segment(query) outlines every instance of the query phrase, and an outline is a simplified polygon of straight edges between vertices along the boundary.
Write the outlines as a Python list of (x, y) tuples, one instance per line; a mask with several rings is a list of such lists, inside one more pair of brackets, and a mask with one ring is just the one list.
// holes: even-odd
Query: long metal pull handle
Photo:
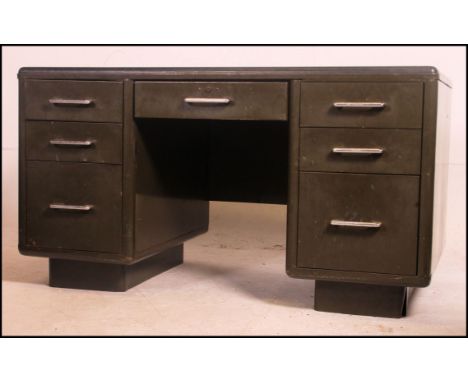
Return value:
[(92, 146), (94, 142), (90, 140), (79, 141), (73, 140), (51, 139), (53, 140), (48, 141), (53, 145), (60, 146), (72, 146), (87, 147)]
[(379, 148), (352, 148), (340, 147), (336, 147), (332, 149), (332, 153), (336, 154), (355, 155), (379, 155), (383, 154), (384, 150), (385, 149)]
[(351, 221), (334, 219), (330, 221), (330, 225), (334, 226), (343, 227), (364, 228), (379, 228), (382, 226), (382, 222), (375, 221), (371, 222), (353, 221)]
[(53, 99), (49, 99), (49, 103), (55, 105), (60, 105), (67, 106), (65, 105), (74, 106), (85, 106), (92, 105), (94, 101), (91, 99), (65, 99), (55, 98)]
[(382, 109), (386, 106), (384, 102), (335, 102), (334, 101), (333, 106), (338, 109), (371, 109), (369, 110), (376, 109)]
[(189, 104), (211, 104), (222, 105), (226, 105), (232, 102), (232, 100), (228, 98), (196, 98), (188, 97), (184, 99), (185, 102)]
[(58, 204), (49, 204), (49, 208), (52, 209), (56, 210), (73, 211), (88, 211), (92, 210), (94, 206), (92, 205), (76, 205)]

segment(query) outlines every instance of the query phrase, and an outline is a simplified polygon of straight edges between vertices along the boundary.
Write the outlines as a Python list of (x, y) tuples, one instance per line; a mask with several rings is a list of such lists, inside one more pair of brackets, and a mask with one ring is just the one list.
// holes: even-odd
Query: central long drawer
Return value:
[(135, 117), (142, 118), (165, 118), (198, 119), (241, 120), (287, 120), (288, 87), (287, 82), (159, 82), (137, 81), (135, 85)]

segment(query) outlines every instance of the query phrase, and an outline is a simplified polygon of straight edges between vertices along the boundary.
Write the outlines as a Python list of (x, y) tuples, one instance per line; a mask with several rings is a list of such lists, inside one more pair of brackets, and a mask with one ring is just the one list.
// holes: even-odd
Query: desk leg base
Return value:
[(376, 285), (353, 283), (322, 281), (316, 281), (315, 292), (315, 310), (322, 311), (340, 313), (384, 317), (398, 318), (406, 316), (407, 292), (406, 287)]
[(141, 283), (173, 267), (183, 263), (183, 245), (180, 245), (160, 253), (134, 264), (128, 265), (102, 263), (57, 259), (49, 259), (49, 285), (53, 287), (109, 291), (125, 291), (132, 287)]

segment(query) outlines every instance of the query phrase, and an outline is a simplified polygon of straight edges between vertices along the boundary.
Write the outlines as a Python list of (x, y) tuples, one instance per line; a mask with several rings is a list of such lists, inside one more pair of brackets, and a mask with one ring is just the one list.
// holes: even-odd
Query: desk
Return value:
[(408, 287), (426, 287), (442, 250), (449, 120), (448, 109), (450, 85), (433, 67), (368, 67), (356, 68), (22, 68), (19, 73), (19, 208), (19, 247), (21, 254), (49, 257), (51, 286), (116, 291), (122, 291), (183, 262), (183, 242), (208, 230), (209, 200), (288, 204), (287, 229), (286, 272), (292, 277), (316, 280), (315, 308), (319, 310), (393, 317), (404, 316)]

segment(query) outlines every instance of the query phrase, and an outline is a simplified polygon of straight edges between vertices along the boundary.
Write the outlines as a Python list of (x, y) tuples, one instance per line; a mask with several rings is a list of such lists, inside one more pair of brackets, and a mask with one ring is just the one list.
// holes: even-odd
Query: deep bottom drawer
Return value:
[(30, 161), (27, 165), (27, 212), (26, 243), (29, 248), (44, 248), (119, 253), (121, 249), (121, 192), (122, 188), (121, 171), (121, 166), (96, 164), (44, 162)]
[[(298, 233), (298, 266), (306, 268), (370, 272), (404, 275), (415, 275), (417, 270), (417, 241), (419, 176), (316, 173), (300, 173), (300, 185)], [(369, 228), (356, 226), (366, 222), (371, 223)]]

